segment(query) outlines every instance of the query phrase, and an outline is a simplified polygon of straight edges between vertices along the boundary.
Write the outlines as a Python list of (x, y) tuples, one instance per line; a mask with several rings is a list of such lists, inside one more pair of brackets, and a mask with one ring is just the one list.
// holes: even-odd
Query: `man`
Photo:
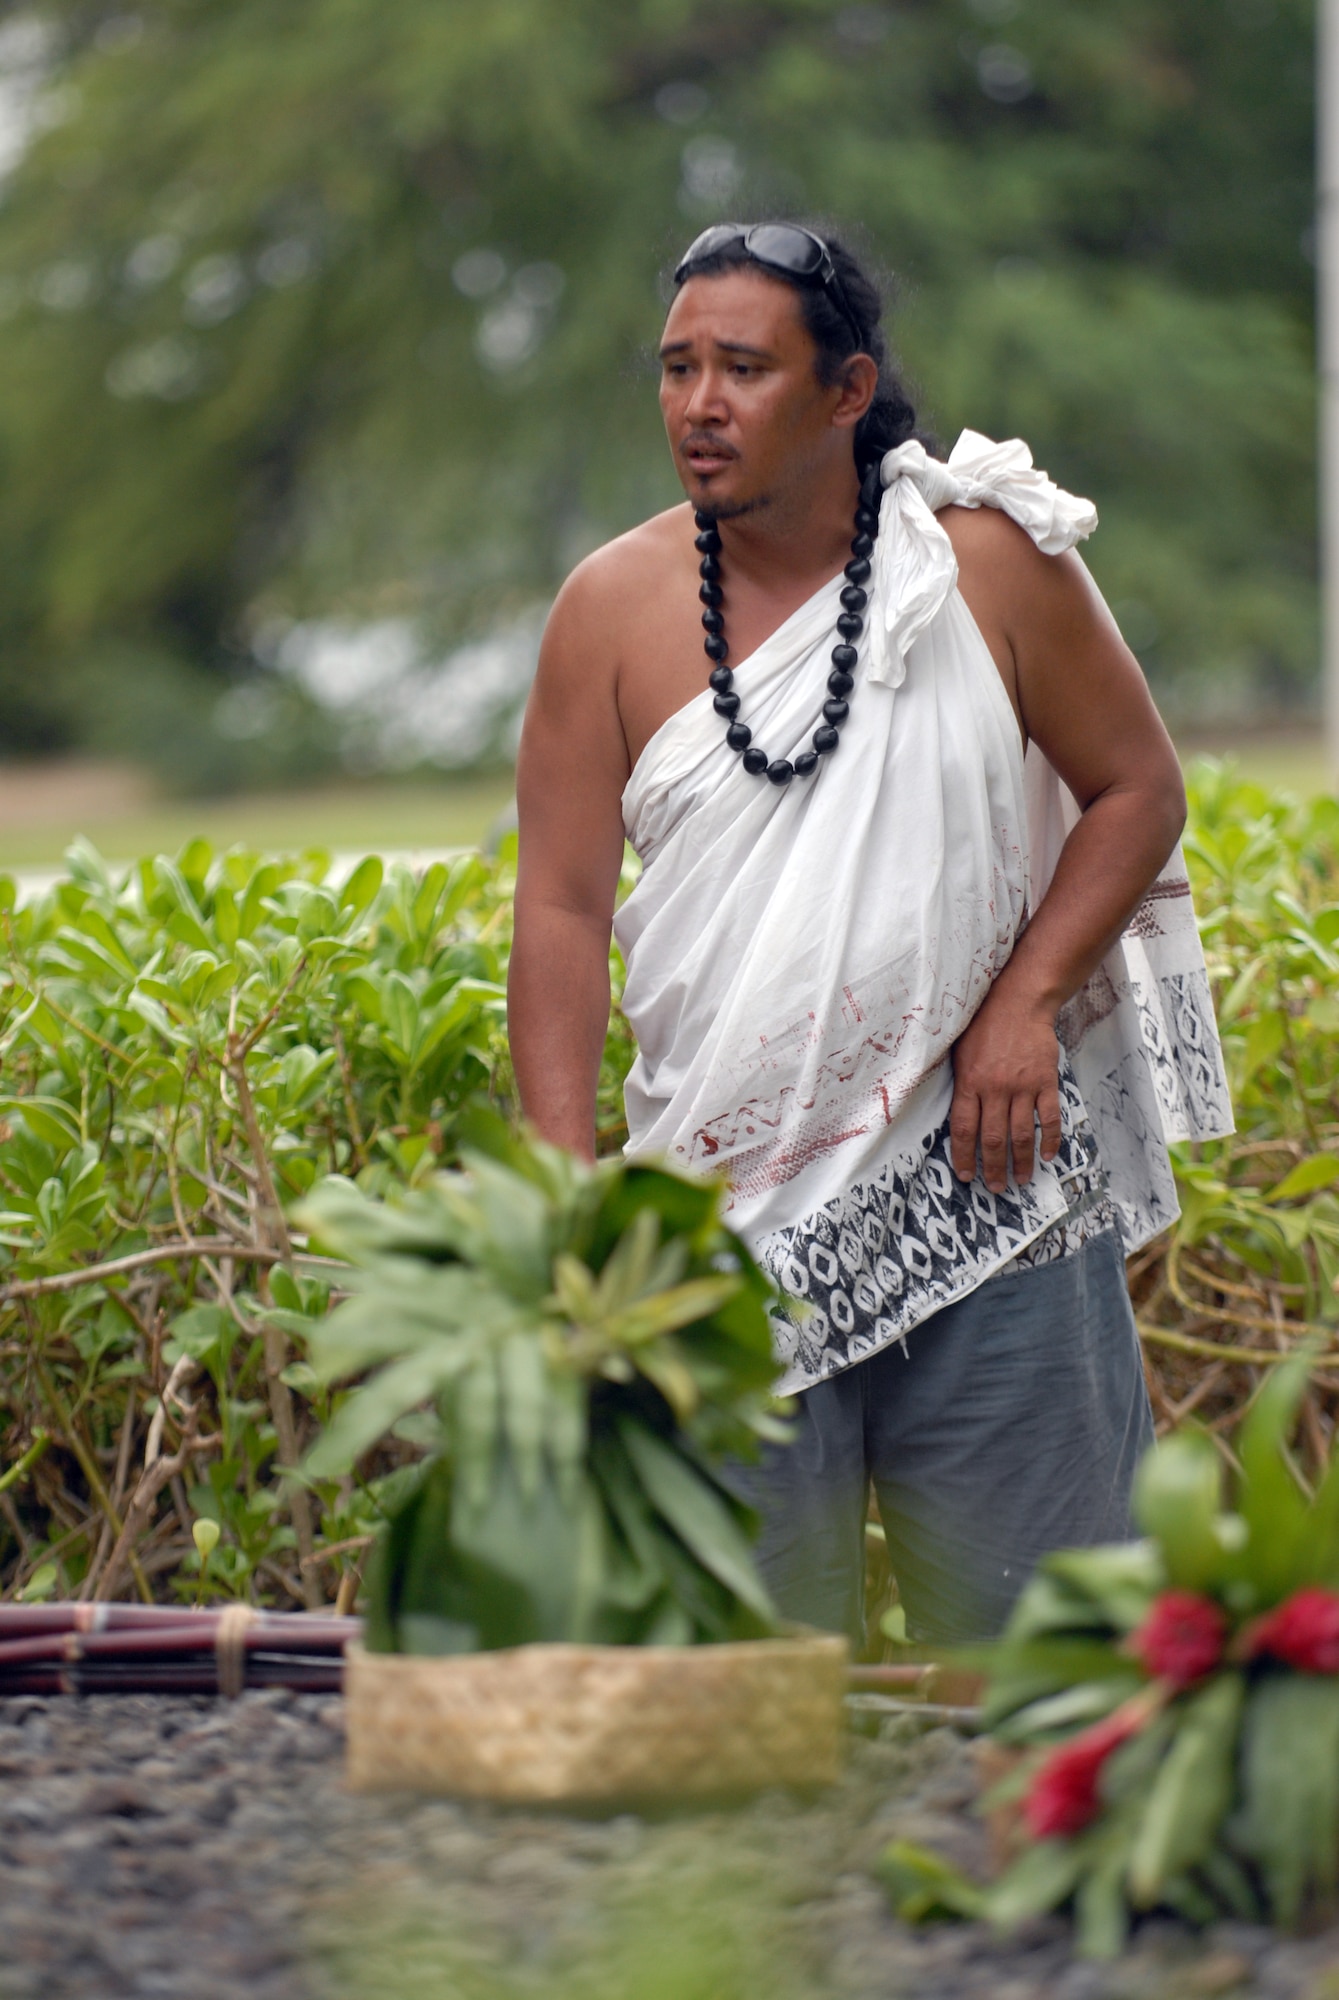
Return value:
[(843, 246), (793, 224), (708, 229), (680, 264), (661, 347), (661, 411), (687, 501), (602, 548), (571, 575), (549, 618), (517, 773), (521, 842), (510, 994), (510, 1038), (524, 1110), (544, 1137), (588, 1155), (609, 1000), (607, 953), (625, 833), (642, 856), (643, 876), (617, 916), (638, 1058), (627, 1086), (630, 1149), (730, 1180), (730, 1216), (782, 1288), (775, 1330), (797, 1432), (745, 1478), (763, 1520), (759, 1560), (782, 1612), (858, 1633), (865, 1510), (872, 1476), (912, 1634), (958, 1640), (994, 1630), (1045, 1549), (1126, 1533), (1131, 1475), (1151, 1428), (1121, 1255), (1176, 1213), (1163, 1139), (1230, 1129), (1204, 973), (1175, 847), (1185, 813), (1179, 765), (1136, 663), (1072, 547), (1096, 516), (1033, 469), (1027, 451), (965, 434), (945, 467), (927, 456), (883, 349), (878, 291)]

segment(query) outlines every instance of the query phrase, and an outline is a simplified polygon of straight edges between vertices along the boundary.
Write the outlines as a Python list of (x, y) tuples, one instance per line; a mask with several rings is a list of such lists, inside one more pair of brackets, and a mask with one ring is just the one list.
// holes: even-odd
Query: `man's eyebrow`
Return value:
[[(769, 360), (773, 358), (770, 351), (757, 348), (741, 342), (725, 341), (717, 341), (712, 344), (723, 352), (746, 355), (761, 360)], [(672, 355), (688, 351), (693, 344), (687, 339), (661, 345), (659, 351), (660, 358), (665, 359)]]

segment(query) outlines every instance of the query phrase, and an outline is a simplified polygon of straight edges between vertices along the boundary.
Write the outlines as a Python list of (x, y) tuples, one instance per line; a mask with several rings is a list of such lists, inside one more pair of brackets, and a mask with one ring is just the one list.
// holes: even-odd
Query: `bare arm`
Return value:
[(1166, 861), (1185, 821), (1185, 798), (1178, 759), (1135, 661), (1078, 556), (1044, 557), (1014, 525), (997, 517), (968, 532), (974, 545), (963, 565), (963, 589), (1000, 667), (1026, 736), (1036, 741), (1084, 810), (1062, 851), (1051, 885), (1004, 970), (954, 1049), (955, 1089), (951, 1122), (953, 1166), (964, 1180), (975, 1174), (978, 1144), (987, 1185), (1002, 1190), (1011, 1149), (1016, 1179), (1027, 1181), (1033, 1166), (1035, 1121), (1040, 1120), (1043, 1158), (1053, 1158), (1061, 1140), (1055, 1017), (1104, 957)]
[(509, 1037), (522, 1108), (543, 1138), (594, 1158), (596, 1091), (610, 1008), (608, 950), (623, 843), (620, 800), (629, 767), (617, 709), (613, 664), (607, 650), (608, 624), (588, 577), (578, 572), (560, 595), (546, 628), (535, 685), (528, 705), (518, 761), (519, 864), (508, 994)]

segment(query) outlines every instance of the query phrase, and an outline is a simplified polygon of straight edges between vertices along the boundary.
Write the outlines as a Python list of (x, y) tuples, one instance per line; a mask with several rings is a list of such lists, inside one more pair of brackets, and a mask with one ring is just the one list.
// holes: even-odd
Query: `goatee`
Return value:
[(713, 501), (709, 499), (693, 503), (697, 514), (713, 525), (742, 517), (767, 506), (770, 500), (765, 496), (750, 499)]

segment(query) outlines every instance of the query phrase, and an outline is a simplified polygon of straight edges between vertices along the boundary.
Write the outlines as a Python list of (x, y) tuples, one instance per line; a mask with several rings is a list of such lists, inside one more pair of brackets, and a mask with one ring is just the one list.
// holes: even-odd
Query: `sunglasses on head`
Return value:
[(695, 267), (738, 243), (748, 258), (762, 266), (803, 282), (820, 284), (831, 297), (851, 329), (858, 350), (864, 347), (864, 337), (839, 281), (828, 248), (820, 237), (800, 225), (785, 223), (763, 223), (746, 228), (736, 224), (723, 223), (709, 227), (696, 238), (673, 271), (675, 286), (682, 284)]

